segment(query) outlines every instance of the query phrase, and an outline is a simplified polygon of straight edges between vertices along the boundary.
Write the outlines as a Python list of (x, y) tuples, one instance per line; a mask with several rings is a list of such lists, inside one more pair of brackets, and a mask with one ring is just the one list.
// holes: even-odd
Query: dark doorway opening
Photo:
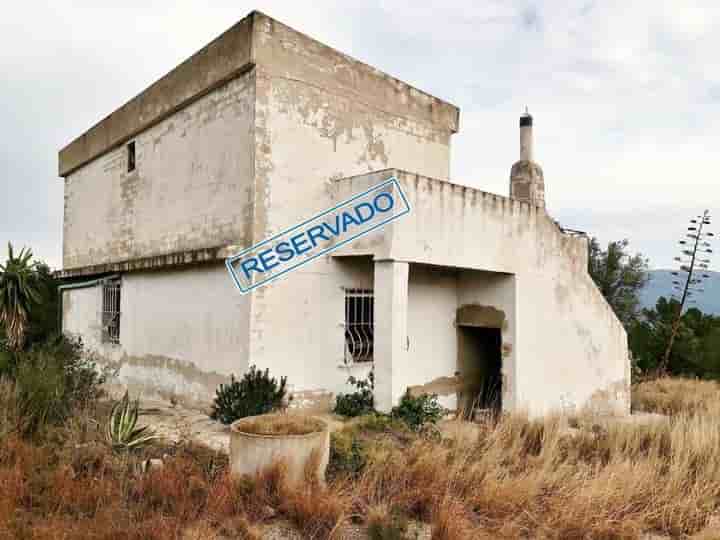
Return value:
[(458, 337), (459, 341), (458, 356), (459, 370), (463, 383), (463, 388), (460, 394), (458, 403), (461, 412), (467, 416), (472, 416), (477, 409), (487, 410), (496, 413), (502, 410), (502, 378), (501, 371), (502, 361), (501, 352), (502, 338), (501, 329), (469, 326), (458, 326)]

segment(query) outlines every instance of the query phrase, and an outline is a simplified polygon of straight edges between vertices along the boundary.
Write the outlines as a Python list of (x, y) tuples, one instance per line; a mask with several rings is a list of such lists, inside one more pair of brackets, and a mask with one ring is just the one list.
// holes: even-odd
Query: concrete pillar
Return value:
[(405, 390), (403, 372), (408, 369), (407, 346), (407, 319), (409, 263), (390, 260), (379, 260), (374, 263), (374, 337), (375, 409), (384, 412), (390, 412)]

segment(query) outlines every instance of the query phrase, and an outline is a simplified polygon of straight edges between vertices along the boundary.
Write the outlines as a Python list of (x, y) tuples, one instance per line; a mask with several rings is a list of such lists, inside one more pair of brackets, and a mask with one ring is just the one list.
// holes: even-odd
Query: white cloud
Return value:
[(461, 107), (461, 132), (454, 138), (452, 173), (455, 181), (506, 194), (509, 170), (518, 153), (517, 116), (527, 104), (536, 119), (536, 155), (545, 172), (550, 212), (570, 226), (595, 233), (604, 239), (629, 237), (634, 247), (647, 253), (658, 267), (670, 264), (674, 249), (672, 240), (692, 213), (717, 206), (720, 195), (715, 169), (715, 126), (720, 118), (720, 75), (716, 53), (720, 44), (720, 9), (715, 2), (589, 1), (585, 3), (478, 1), (412, 2), (408, 0), (359, 2), (221, 1), (141, 2), (134, 0), (115, 5), (88, 1), (24, 2), (5, 7), (0, 24), (0, 68), (4, 74), (0, 106), (0, 186), (7, 196), (0, 199), (0, 242), (31, 243), (39, 255), (58, 265), (61, 251), (62, 183), (55, 176), (58, 149), (255, 8), (261, 10), (314, 37)]

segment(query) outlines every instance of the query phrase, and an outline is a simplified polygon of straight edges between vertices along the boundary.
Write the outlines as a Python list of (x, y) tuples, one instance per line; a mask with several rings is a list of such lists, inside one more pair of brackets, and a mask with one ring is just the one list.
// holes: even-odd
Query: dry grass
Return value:
[[(558, 418), (532, 421), (516, 416), (479, 426), (477, 440), (458, 442), (418, 436), (397, 437), (382, 430), (364, 431), (378, 422), (360, 423), (343, 434), (359, 443), (347, 446), (347, 452), (361, 453), (361, 469), (335, 473), (326, 486), (311, 482), (299, 489), (288, 485), (281, 463), (253, 478), (231, 478), (224, 459), (208, 450), (188, 445), (151, 449), (143, 456), (119, 457), (108, 450), (94, 427), (98, 411), (85, 411), (63, 428), (31, 443), (11, 433), (0, 439), (0, 538), (48, 539), (169, 539), (262, 538), (268, 520), (281, 519), (292, 524), (304, 538), (340, 539), (345, 523), (368, 524), (372, 538), (403, 538), (408, 520), (430, 523), (434, 540), (475, 538), (638, 538), (647, 531), (681, 537), (699, 533), (720, 506), (720, 416), (720, 396), (716, 384), (666, 380), (642, 384), (636, 391), (636, 400), (647, 410), (672, 411), (671, 421), (648, 425), (610, 423), (599, 426), (583, 420), (581, 431), (569, 435)], [(169, 452), (164, 468), (138, 473), (141, 459)], [(346, 459), (347, 455), (338, 452), (334, 459)], [(704, 531), (702, 538), (718, 537)]]
[(313, 433), (321, 432), (327, 429), (326, 425), (321, 421), (312, 417), (295, 414), (289, 414), (279, 413), (277, 414), (268, 414), (246, 420), (241, 420), (235, 425), (238, 430), (246, 433), (260, 435), (307, 435)]
[(720, 414), (720, 386), (717, 382), (683, 378), (672, 378), (668, 377), (642, 383), (634, 388), (632, 399), (633, 410), (654, 412), (671, 415), (684, 414), (703, 414), (716, 416)]

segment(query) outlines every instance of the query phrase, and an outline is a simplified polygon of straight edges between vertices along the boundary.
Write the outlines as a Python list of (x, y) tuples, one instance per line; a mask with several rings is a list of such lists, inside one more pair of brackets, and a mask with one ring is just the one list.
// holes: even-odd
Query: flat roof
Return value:
[[(122, 144), (220, 86), (252, 69), (258, 64), (273, 72), (274, 67), (285, 76), (298, 75), (302, 81), (307, 78), (320, 85), (333, 84), (350, 95), (359, 95), (372, 106), (384, 110), (391, 101), (399, 114), (442, 126), (452, 132), (458, 132), (459, 109), (453, 105), (419, 90), (366, 64), (354, 59), (295, 30), (258, 11), (253, 11), (213, 41), (64, 147), (59, 153), (59, 176), (67, 176), (87, 163)], [(336, 80), (330, 81), (327, 73), (297, 59), (297, 53), (285, 47), (280, 36), (289, 36), (336, 61), (351, 63), (363, 76), (350, 84)]]

